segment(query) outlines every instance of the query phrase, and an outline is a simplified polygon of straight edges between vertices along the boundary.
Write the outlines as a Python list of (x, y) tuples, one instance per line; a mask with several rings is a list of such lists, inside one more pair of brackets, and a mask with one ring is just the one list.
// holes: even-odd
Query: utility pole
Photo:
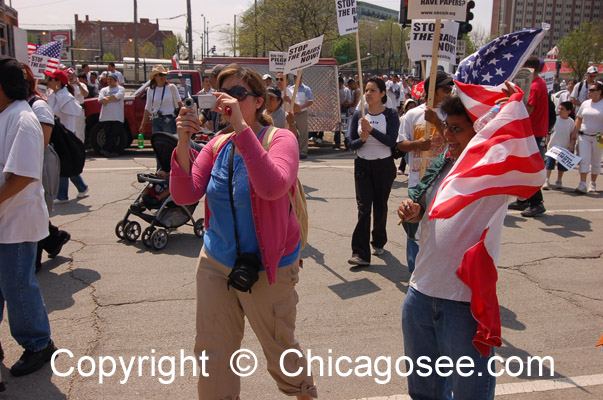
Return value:
[(234, 18), (234, 22), (233, 39), (233, 57), (236, 57), (236, 21), (237, 17), (235, 13)]
[(254, 57), (258, 58), (258, 39), (257, 20), (257, 0), (253, 0), (255, 1), (254, 10), (254, 37), (255, 41), (254, 52)]
[(134, 56), (135, 60), (134, 62), (135, 82), (139, 84), (139, 75), (138, 62), (139, 62), (138, 55), (139, 57), (138, 48), (138, 43), (139, 39), (138, 34), (137, 1), (138, 0), (133, 0), (134, 8)]
[(190, 0), (187, 0), (187, 29), (188, 41), (189, 63), (189, 69), (194, 69), (193, 47), (192, 26), (191, 4)]

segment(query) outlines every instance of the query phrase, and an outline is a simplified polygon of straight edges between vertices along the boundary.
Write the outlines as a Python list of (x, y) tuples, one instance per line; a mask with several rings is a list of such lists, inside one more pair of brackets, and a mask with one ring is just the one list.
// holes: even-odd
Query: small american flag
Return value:
[(28, 52), (31, 65), (31, 56), (34, 54), (47, 57), (46, 71), (50, 72), (54, 72), (58, 67), (60, 62), (62, 49), (62, 41), (53, 41), (43, 45), (28, 44)]
[(464, 83), (496, 86), (507, 80), (511, 80), (523, 65), (527, 58), (531, 56), (534, 50), (548, 31), (550, 26), (544, 23), (541, 28), (528, 29), (508, 34), (497, 38), (460, 62), (455, 79)]

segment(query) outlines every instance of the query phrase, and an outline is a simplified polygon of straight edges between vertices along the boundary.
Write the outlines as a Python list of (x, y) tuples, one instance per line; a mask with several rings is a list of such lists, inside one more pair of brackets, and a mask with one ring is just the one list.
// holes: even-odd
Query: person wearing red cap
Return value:
[[(62, 124), (67, 129), (75, 134), (76, 130), (76, 119), (82, 115), (82, 108), (77, 102), (73, 94), (73, 88), (69, 84), (69, 78), (65, 72), (58, 69), (53, 72), (45, 71), (45, 75), (48, 77), (47, 86), (53, 91), (48, 98), (48, 103)], [(55, 204), (60, 204), (68, 202), (68, 194), (69, 182), (67, 177), (61, 177), (59, 183), (59, 188)], [(86, 197), (89, 188), (80, 175), (68, 177), (78, 190), (77, 198), (80, 199)]]

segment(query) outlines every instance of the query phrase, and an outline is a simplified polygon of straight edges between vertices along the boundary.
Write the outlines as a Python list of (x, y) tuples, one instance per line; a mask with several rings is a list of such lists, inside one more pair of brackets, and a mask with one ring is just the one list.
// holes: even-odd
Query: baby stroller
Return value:
[[(198, 203), (192, 205), (180, 206), (174, 203), (169, 192), (169, 177), (162, 177), (155, 174), (138, 173), (137, 178), (140, 183), (146, 182), (145, 188), (140, 192), (133, 204), (129, 206), (124, 218), (117, 223), (115, 230), (116, 236), (120, 239), (124, 239), (130, 242), (135, 242), (142, 235), (142, 241), (145, 246), (160, 250), (167, 245), (169, 232), (185, 224), (192, 226), (197, 237), (202, 238), (204, 233), (204, 218), (194, 220), (193, 214)], [(177, 137), (168, 133), (159, 132), (152, 134), (151, 143), (158, 160), (159, 166), (158, 171), (169, 173), (171, 165), (171, 156), (174, 149), (177, 145)], [(151, 224), (143, 231), (139, 222), (128, 219), (133, 215)], [(198, 149), (198, 144), (192, 145)]]

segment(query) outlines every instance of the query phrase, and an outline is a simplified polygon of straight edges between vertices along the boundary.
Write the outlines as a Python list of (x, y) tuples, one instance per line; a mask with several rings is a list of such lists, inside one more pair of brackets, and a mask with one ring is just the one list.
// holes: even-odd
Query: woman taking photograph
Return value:
[[(222, 135), (213, 139), (198, 154), (189, 148), (190, 136), (200, 130), (199, 120), (192, 110), (183, 108), (177, 120), (178, 146), (172, 160), (170, 188), (174, 201), (179, 204), (193, 204), (206, 195), (206, 230), (203, 247), (199, 256), (196, 279), (197, 297), (195, 353), (200, 357), (204, 352), (210, 358), (205, 368), (210, 377), (199, 376), (198, 389), (199, 399), (238, 399), (240, 394), (240, 378), (229, 368), (229, 358), (241, 347), (246, 316), (261, 345), (267, 360), (268, 370), (282, 393), (305, 400), (318, 397), (312, 377), (308, 375), (305, 358), (289, 353), (283, 360), (285, 371), (302, 371), (295, 377), (286, 376), (279, 365), (281, 354), (290, 349), (302, 350), (294, 336), (298, 296), (294, 288), (299, 278), (300, 229), (295, 214), (290, 211), (289, 191), (294, 190), (299, 164), (298, 144), (294, 135), (288, 130), (278, 129), (267, 152), (262, 145), (263, 136), (268, 129), (263, 114), (266, 98), (266, 89), (260, 76), (255, 71), (232, 65), (219, 74), (216, 108), (212, 109), (232, 125), (234, 132), (226, 141)], [(243, 272), (253, 275), (255, 270), (258, 279), (248, 293), (239, 288), (233, 280)]]
[(162, 65), (156, 65), (151, 74), (151, 80), (146, 95), (146, 104), (142, 121), (139, 132), (144, 134), (145, 126), (152, 119), (152, 133), (161, 132), (176, 134), (176, 109), (182, 107), (182, 102), (179, 92), (175, 85), (167, 82), (167, 71)]
[[(357, 156), (354, 163), (354, 173), (357, 205), (358, 209), (358, 220), (352, 238), (352, 257), (348, 260), (349, 264), (356, 266), (370, 266), (371, 253), (369, 243), (373, 248), (373, 255), (382, 255), (387, 241), (386, 225), (388, 208), (387, 204), (392, 185), (396, 175), (396, 169), (391, 148), (395, 146), (400, 122), (396, 111), (385, 106), (387, 99), (385, 82), (377, 77), (372, 77), (367, 82), (365, 90), (367, 109), (366, 115), (363, 119), (360, 111), (356, 111), (353, 116), (348, 129), (349, 149), (356, 151)], [(373, 221), (372, 242), (370, 240), (371, 208), (374, 213)]]
[[(45, 71), (45, 74), (48, 78), (47, 87), (53, 91), (48, 98), (48, 103), (64, 127), (75, 134), (76, 131), (76, 119), (82, 114), (82, 109), (73, 96), (73, 89), (69, 84), (68, 77), (64, 71), (58, 69), (53, 72)], [(80, 175), (76, 175), (68, 178), (62, 176), (59, 181), (59, 188), (55, 204), (68, 203), (68, 197), (69, 179), (75, 185), (78, 191), (77, 199), (86, 198), (89, 188)]]
[[(576, 116), (574, 132), (578, 131), (578, 153), (582, 158), (579, 168), (580, 174), (580, 182), (575, 192), (583, 193), (596, 191), (596, 181), (598, 176), (601, 172), (601, 160), (603, 153), (603, 142), (598, 145), (597, 136), (603, 132), (603, 83), (596, 82), (589, 87), (588, 91), (589, 99), (583, 102)], [(587, 177), (589, 170), (591, 174), (591, 178), (588, 189), (586, 183)]]

